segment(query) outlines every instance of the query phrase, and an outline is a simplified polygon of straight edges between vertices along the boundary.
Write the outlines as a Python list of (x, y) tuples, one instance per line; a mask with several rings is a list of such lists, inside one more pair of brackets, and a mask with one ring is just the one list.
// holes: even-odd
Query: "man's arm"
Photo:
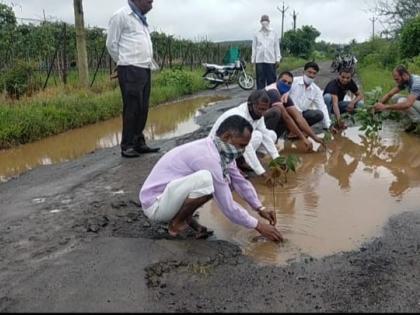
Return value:
[(286, 109), (290, 114), (296, 122), (299, 128), (310, 137), (315, 141), (321, 144), (324, 144), (323, 140), (316, 135), (308, 124), (306, 120), (303, 116), (301, 112), (294, 106), (291, 106), (286, 108)]
[(275, 31), (275, 36), (274, 45), (276, 62), (279, 63), (281, 59), (280, 44), (280, 42), (279, 42), (277, 33)]
[(341, 116), (339, 107), (338, 102), (339, 104), (338, 97), (338, 96), (334, 94), (331, 94), (332, 98), (333, 111), (336, 117), (337, 121), (339, 120)]
[(253, 38), (252, 45), (252, 50), (251, 63), (255, 64), (256, 63), (257, 47), (257, 37), (256, 34)]
[(354, 93), (356, 97), (350, 102), (347, 108), (348, 112), (353, 112), (354, 108), (355, 108), (356, 104), (364, 98), (363, 94), (359, 89), (358, 91)]
[(393, 96), (400, 92), (401, 91), (399, 87), (394, 87), (393, 89), (386, 94), (385, 95), (379, 102), (384, 104), (388, 102), (392, 97)]
[(308, 140), (304, 134), (296, 124), (294, 120), (289, 114), (285, 107), (284, 107), (282, 103), (274, 103), (272, 106), (281, 113), (281, 115), (288, 129), (295, 134), (304, 142), (305, 146), (308, 151), (312, 149), (312, 143)]
[(254, 149), (252, 143), (248, 144), (243, 155), (244, 158), (246, 162), (259, 177), (267, 172), (261, 164)]
[(416, 100), (416, 96), (412, 94), (410, 94), (405, 102), (397, 103), (393, 104), (389, 104), (379, 103), (375, 105), (375, 110), (378, 111), (394, 110), (397, 111), (404, 111), (408, 109), (413, 106), (413, 105)]
[[(263, 139), (262, 144), (267, 151), (273, 160), (280, 156), (279, 155), (277, 147), (276, 147), (274, 139), (270, 136), (270, 131), (267, 129), (264, 118), (262, 119), (261, 119), (256, 128), (258, 130), (262, 133), (263, 137)], [(272, 132), (275, 134), (275, 132), (271, 131)]]
[(113, 15), (115, 16), (112, 16), (109, 22), (109, 27), (106, 41), (106, 45), (109, 53), (113, 60), (117, 63), (118, 63), (119, 57), (119, 42), (121, 35), (121, 30), (120, 19), (118, 15)]

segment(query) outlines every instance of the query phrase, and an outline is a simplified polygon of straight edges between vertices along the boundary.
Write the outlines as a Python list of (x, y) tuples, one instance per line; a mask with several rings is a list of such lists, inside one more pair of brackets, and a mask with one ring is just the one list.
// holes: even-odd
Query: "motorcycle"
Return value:
[(332, 62), (331, 67), (332, 68), (331, 72), (340, 72), (342, 68), (343, 69), (350, 69), (353, 76), (355, 72), (356, 65), (358, 61), (355, 56), (351, 55), (346, 55), (344, 56), (339, 56)]
[(255, 81), (253, 77), (245, 71), (246, 66), (244, 60), (237, 60), (234, 64), (225, 65), (209, 64), (205, 63), (201, 64), (205, 67), (206, 72), (203, 75), (203, 79), (207, 81), (206, 85), (208, 89), (214, 89), (218, 86), (222, 84), (226, 84), (226, 86), (233, 83), (237, 83), (242, 89), (246, 90), (250, 90), (255, 86)]

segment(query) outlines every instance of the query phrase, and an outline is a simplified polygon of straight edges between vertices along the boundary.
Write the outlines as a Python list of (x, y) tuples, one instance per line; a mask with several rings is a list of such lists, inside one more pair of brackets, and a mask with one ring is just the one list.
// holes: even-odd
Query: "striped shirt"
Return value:
[(416, 96), (416, 100), (420, 101), (420, 76), (416, 75), (411, 75), (409, 82), (405, 85), (400, 87), (401, 90), (407, 88), (410, 94), (414, 95)]

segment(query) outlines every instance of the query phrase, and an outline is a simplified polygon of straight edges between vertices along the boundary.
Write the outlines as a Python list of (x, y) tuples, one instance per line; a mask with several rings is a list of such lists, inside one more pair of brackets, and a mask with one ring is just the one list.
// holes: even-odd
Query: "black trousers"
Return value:
[(311, 126), (323, 120), (324, 119), (324, 115), (322, 111), (318, 110), (307, 110), (301, 113), (307, 122), (309, 126)]
[(118, 66), (118, 76), (123, 102), (123, 116), (122, 120), (123, 124), (122, 132), (121, 149), (125, 150), (129, 148), (136, 148), (145, 145), (145, 138), (143, 133), (146, 123), (148, 115), (150, 93), (151, 89), (151, 74), (150, 69), (142, 68), (134, 66)]
[[(268, 110), (264, 116), (265, 123), (267, 128), (276, 132), (277, 138), (281, 138), (287, 129), (286, 123), (282, 117), (280, 111), (274, 108)], [(301, 113), (310, 127), (311, 126), (323, 120), (324, 116), (321, 110), (308, 110)]]
[(276, 68), (275, 64), (265, 63), (256, 63), (256, 77), (257, 89), (262, 89), (271, 84), (275, 82), (276, 82)]

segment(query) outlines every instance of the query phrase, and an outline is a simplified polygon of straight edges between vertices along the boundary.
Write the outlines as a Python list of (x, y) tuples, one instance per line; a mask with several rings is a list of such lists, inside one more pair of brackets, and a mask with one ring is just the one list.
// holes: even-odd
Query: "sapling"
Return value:
[(280, 155), (279, 157), (271, 161), (269, 165), (269, 171), (270, 169), (268, 180), (267, 178), (266, 183), (272, 186), (273, 204), (274, 208), (276, 208), (276, 196), (275, 191), (277, 186), (284, 186), (287, 182), (287, 175), (290, 171), (295, 172), (298, 164), (300, 163), (300, 158), (294, 155), (284, 156)]
[(355, 118), (357, 122), (361, 124), (360, 131), (364, 131), (367, 137), (376, 137), (382, 128), (383, 119), (384, 119), (382, 112), (376, 112), (374, 106), (379, 100), (382, 94), (382, 87), (377, 87), (369, 92), (365, 93), (366, 97), (364, 106), (356, 109), (355, 112)]

